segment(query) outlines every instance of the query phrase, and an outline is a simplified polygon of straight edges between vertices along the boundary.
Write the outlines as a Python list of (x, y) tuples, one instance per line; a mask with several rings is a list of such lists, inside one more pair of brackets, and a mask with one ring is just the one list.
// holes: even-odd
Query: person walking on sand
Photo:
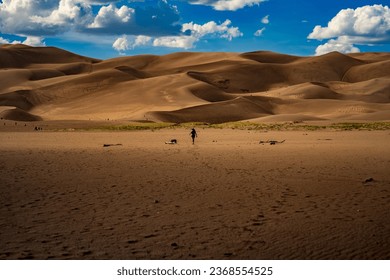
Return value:
[(195, 129), (193, 127), (190, 133), (192, 140), (193, 145), (196, 137), (197, 137), (197, 133)]

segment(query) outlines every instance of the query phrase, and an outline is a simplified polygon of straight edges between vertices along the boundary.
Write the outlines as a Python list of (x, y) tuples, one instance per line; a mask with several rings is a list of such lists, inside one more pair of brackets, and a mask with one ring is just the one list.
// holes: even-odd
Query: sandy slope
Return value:
[[(390, 152), (388, 148), (390, 136), (388, 131), (364, 131), (344, 132), (328, 131), (264, 132), (210, 129), (199, 130), (196, 145), (191, 145), (187, 129), (114, 133), (86, 132), (4, 132), (0, 133), (0, 250), (0, 259), (390, 259), (390, 222), (389, 217), (390, 193)], [(282, 145), (259, 144), (260, 140), (286, 140)], [(172, 138), (178, 139), (178, 145), (167, 145), (163, 143)], [(123, 144), (104, 148), (102, 144)]]
[(272, 121), (281, 119), (290, 121), (320, 119), (339, 121), (351, 119), (374, 120), (390, 120), (390, 55), (386, 53), (364, 53), (347, 55), (332, 53), (317, 57), (298, 57), (269, 52), (235, 53), (175, 53), (163, 56), (146, 55), (116, 58), (103, 61), (80, 56), (55, 48), (34, 48), (21, 45), (3, 45), (0, 49), (0, 114), (2, 118), (14, 120), (91, 120), (120, 119), (164, 121), (173, 122), (204, 121), (211, 123), (251, 119)]

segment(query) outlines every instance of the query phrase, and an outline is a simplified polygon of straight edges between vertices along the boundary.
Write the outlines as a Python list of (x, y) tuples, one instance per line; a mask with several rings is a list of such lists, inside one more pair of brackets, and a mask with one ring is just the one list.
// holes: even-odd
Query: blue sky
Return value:
[(261, 50), (267, 50), (296, 55), (318, 55), (333, 51), (345, 52), (390, 51), (390, 10), (388, 1), (342, 0), (311, 1), (303, 0), (159, 0), (129, 0), (123, 1), (89, 0), (85, 1), (75, 0), (0, 0), (0, 44), (9, 43), (22, 43), (35, 46), (55, 46), (84, 55), (104, 59), (121, 55), (152, 54), (163, 54), (181, 51), (222, 51), (243, 52)]

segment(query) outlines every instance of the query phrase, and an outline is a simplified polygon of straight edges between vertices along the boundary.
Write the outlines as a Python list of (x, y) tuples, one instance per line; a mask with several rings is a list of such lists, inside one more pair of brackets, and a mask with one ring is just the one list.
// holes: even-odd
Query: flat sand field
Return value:
[[(390, 259), (390, 254), (390, 131), (257, 131), (222, 129), (199, 129), (195, 145), (191, 143), (188, 129), (178, 128), (153, 131), (115, 132), (95, 132), (1, 131), (0, 136), (0, 259)], [(269, 140), (286, 141), (273, 145), (258, 142)], [(164, 144), (172, 138), (179, 140), (177, 145)], [(103, 144), (115, 144), (106, 148)]]

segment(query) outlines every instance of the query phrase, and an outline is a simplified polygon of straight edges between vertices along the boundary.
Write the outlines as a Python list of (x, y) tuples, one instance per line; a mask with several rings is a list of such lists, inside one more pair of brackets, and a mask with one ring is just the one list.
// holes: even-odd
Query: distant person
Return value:
[(195, 129), (193, 127), (190, 133), (192, 140), (193, 145), (196, 137), (197, 137), (197, 133)]

